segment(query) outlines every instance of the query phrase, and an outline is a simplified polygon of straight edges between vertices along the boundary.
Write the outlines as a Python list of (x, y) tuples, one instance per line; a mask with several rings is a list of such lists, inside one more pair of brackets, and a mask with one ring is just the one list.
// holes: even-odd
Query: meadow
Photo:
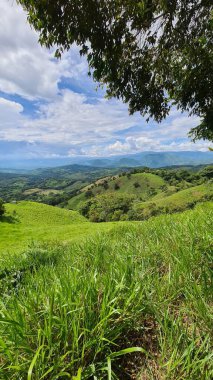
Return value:
[[(65, 243), (53, 242), (33, 244), (26, 249), (22, 240), (23, 252), (8, 254), (9, 249), (6, 243), (1, 248), (0, 290), (1, 294), (0, 319), (0, 379), (5, 380), (52, 380), (61, 379), (84, 380), (129, 380), (210, 380), (213, 376), (212, 325), (213, 284), (212, 269), (212, 237), (213, 203), (207, 202), (197, 206), (192, 210), (172, 215), (161, 215), (144, 222), (132, 223), (128, 222), (93, 224), (78, 215), (65, 210), (57, 210), (57, 217), (50, 213), (47, 220), (41, 210), (37, 212), (37, 221), (25, 209), (41, 206), (34, 204), (23, 204), (19, 213), (20, 233), (23, 226), (25, 235), (28, 228), (39, 241), (38, 223), (43, 218), (42, 231), (46, 221), (47, 229), (42, 233), (47, 237), (54, 233), (57, 238), (57, 230), (61, 228), (72, 236), (75, 227), (89, 230), (82, 240), (82, 235), (74, 232), (72, 241)], [(18, 212), (19, 205), (7, 205), (9, 213)], [(51, 224), (55, 218), (55, 227)], [(48, 236), (48, 225), (51, 231)]]
[(114, 227), (114, 223), (98, 225), (90, 222), (76, 211), (71, 211), (39, 203), (26, 201), (21, 201), (14, 204), (6, 204), (6, 213), (0, 222), (0, 252), (15, 252), (20, 251), (27, 247), (30, 243), (54, 241), (67, 242), (77, 239), (81, 239), (88, 234), (90, 235), (98, 231), (107, 231)]

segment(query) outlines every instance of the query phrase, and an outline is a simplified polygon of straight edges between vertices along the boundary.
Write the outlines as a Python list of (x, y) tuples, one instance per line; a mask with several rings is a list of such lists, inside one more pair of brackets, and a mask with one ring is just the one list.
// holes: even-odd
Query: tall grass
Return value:
[(2, 256), (0, 278), (1, 297), (0, 312), (0, 379), (10, 380), (73, 379), (79, 380), (94, 379), (128, 379), (209, 380), (213, 377), (212, 326), (213, 279), (212, 274), (212, 205), (208, 203), (193, 210), (177, 215), (161, 216), (143, 223), (117, 227), (112, 232), (96, 236), (81, 243), (75, 243), (65, 246), (61, 245), (33, 246), (21, 256)]

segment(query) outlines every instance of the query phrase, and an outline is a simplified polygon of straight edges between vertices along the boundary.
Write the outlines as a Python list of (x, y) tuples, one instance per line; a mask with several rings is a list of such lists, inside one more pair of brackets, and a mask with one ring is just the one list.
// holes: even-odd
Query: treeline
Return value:
[(205, 166), (205, 167), (198, 171), (192, 169), (190, 170), (173, 168), (175, 169), (154, 169), (146, 167), (140, 168), (135, 168), (132, 170), (128, 171), (128, 173), (125, 172), (121, 174), (121, 176), (126, 175), (130, 178), (131, 174), (142, 173), (151, 173), (159, 176), (163, 178), (169, 185), (174, 186), (179, 185), (182, 181), (186, 181), (195, 185), (195, 184), (199, 184), (203, 183), (206, 179), (212, 179), (213, 177), (213, 165), (208, 165), (210, 166)]

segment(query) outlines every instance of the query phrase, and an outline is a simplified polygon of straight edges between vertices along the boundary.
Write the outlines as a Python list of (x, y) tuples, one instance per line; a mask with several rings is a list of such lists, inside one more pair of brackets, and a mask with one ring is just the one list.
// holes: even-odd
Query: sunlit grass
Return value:
[(138, 224), (117, 224), (111, 232), (94, 235), (84, 241), (73, 242), (68, 245), (52, 244), (40, 246), (34, 245), (21, 255), (1, 255), (0, 355), (0, 379), (12, 380), (71, 379), (99, 379), (128, 379), (209, 380), (213, 377), (212, 324), (213, 280), (212, 275), (212, 204), (206, 203), (182, 214), (160, 216)]
[(188, 188), (190, 189), (181, 190), (174, 194), (167, 196), (163, 193), (156, 196), (150, 201), (138, 203), (136, 208), (139, 210), (141, 209), (145, 209), (155, 202), (156, 207), (166, 207), (171, 211), (169, 212), (174, 212), (175, 210), (187, 208), (187, 204), (191, 202), (195, 204), (202, 201), (206, 197), (213, 198), (213, 183), (208, 183)]
[(83, 238), (98, 231), (109, 231), (114, 225), (114, 223), (98, 225), (93, 223), (89, 223), (88, 220), (75, 211), (70, 211), (60, 208), (34, 202), (23, 201), (16, 204), (6, 204), (6, 215), (0, 222), (0, 254), (4, 252), (16, 252), (24, 249), (32, 242), (58, 241), (63, 242), (68, 242), (74, 240)]

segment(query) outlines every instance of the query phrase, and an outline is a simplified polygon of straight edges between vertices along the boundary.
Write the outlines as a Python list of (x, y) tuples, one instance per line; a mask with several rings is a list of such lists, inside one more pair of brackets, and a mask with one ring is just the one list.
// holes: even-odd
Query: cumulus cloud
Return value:
[[(156, 123), (149, 127), (137, 113), (129, 118), (126, 106), (115, 100), (110, 102), (103, 99), (99, 99), (93, 104), (87, 102), (87, 97), (82, 94), (77, 94), (69, 90), (64, 90), (53, 101), (39, 106), (36, 117), (32, 118), (23, 114), (23, 109), (22, 105), (16, 102), (0, 98), (0, 140), (13, 141), (26, 141), (45, 144), (50, 147), (50, 154), (57, 154), (57, 150), (62, 154), (63, 149), (60, 147), (64, 147), (64, 154), (70, 156), (77, 154), (98, 156), (118, 154), (124, 154), (142, 151), (179, 150), (205, 150), (209, 147), (207, 142), (201, 142), (195, 145), (186, 139), (184, 141), (184, 134), (188, 128), (187, 123), (189, 121), (190, 127), (196, 125), (197, 119), (191, 119), (187, 118), (183, 115), (176, 119), (172, 119), (170, 124), (158, 126)], [(131, 131), (123, 139), (117, 137), (124, 131)], [(139, 126), (136, 133), (132, 134), (135, 125)]]
[[(85, 95), (75, 93), (69, 90), (63, 90), (60, 95), (51, 102), (39, 106), (36, 118), (32, 118), (21, 115), (22, 108), (21, 107), (16, 112), (14, 116), (19, 116), (17, 119), (23, 128), (17, 128), (17, 124), (10, 124), (10, 130), (6, 127), (4, 123), (1, 123), (0, 136), (1, 139), (11, 139), (20, 140), (29, 139), (35, 141), (54, 143), (54, 142), (76, 144), (94, 143), (98, 140), (100, 142), (109, 139), (116, 131), (120, 131), (133, 125), (137, 120), (139, 116), (128, 117), (127, 109), (118, 101), (114, 101), (108, 102), (103, 99), (97, 100), (94, 104), (88, 103)], [(13, 113), (8, 114), (8, 120), (11, 120)], [(7, 114), (7, 110), (2, 110), (2, 114)], [(6, 101), (9, 104), (14, 102)]]
[(0, 5), (0, 43), (1, 49), (0, 72), (0, 91), (10, 94), (18, 94), (26, 98), (31, 99), (44, 98), (48, 99), (57, 95), (58, 91), (58, 85), (62, 77), (75, 78), (80, 77), (86, 70), (86, 65), (85, 61), (79, 61), (78, 54), (78, 50), (75, 46), (70, 53), (64, 54), (61, 60), (54, 59), (54, 52), (41, 47), (38, 43), (38, 35), (29, 25), (27, 21), (27, 17), (22, 8), (15, 3), (14, 0), (1, 0)]
[(20, 123), (18, 122), (22, 120), (21, 112), (22, 113), (23, 111), (23, 106), (19, 103), (2, 98), (0, 98), (0, 137), (2, 131), (6, 132), (7, 131), (11, 128)]
[(89, 155), (103, 156), (118, 155), (122, 155), (140, 152), (152, 151), (156, 152), (163, 151), (192, 151), (196, 150), (203, 151), (207, 151), (210, 143), (202, 141), (198, 142), (195, 146), (195, 144), (189, 141), (179, 142), (175, 141), (169, 142), (165, 142), (158, 140), (154, 140), (150, 138), (142, 137), (137, 138), (133, 136), (127, 138), (123, 141), (116, 140), (118, 141), (101, 148), (92, 147), (88, 149), (86, 153)]

